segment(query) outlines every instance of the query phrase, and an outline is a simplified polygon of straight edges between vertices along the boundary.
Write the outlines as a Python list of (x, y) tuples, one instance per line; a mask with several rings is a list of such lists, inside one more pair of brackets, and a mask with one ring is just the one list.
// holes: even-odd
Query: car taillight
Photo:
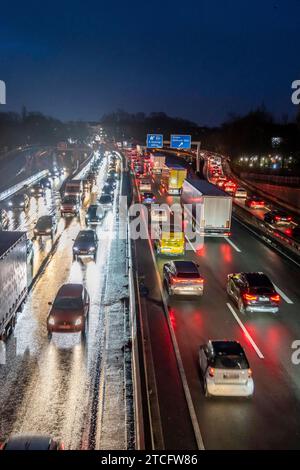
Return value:
[(257, 296), (255, 295), (253, 295), (245, 293), (243, 296), (246, 301), (253, 301), (257, 300)]
[(292, 220), (292, 217), (288, 216), (290, 217), (287, 217), (287, 220), (290, 221)]
[(207, 372), (209, 372), (209, 376), (212, 377), (214, 377), (215, 369), (213, 367), (209, 367), (209, 371)]
[(271, 300), (275, 302), (279, 302), (280, 300), (280, 295), (278, 294), (274, 294), (276, 295), (272, 295), (270, 298)]
[(275, 220), (278, 221), (282, 218), (279, 216), (275, 216)]
[(248, 378), (251, 378), (252, 376), (252, 371), (250, 367), (248, 370)]

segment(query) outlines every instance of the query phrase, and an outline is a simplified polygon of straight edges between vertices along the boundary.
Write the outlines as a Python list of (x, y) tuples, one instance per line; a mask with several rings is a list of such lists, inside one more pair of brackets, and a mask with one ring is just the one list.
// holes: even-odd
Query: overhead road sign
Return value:
[(147, 148), (163, 148), (163, 135), (161, 134), (147, 134)]
[(178, 149), (190, 149), (191, 147), (191, 135), (171, 135), (170, 146), (171, 148)]

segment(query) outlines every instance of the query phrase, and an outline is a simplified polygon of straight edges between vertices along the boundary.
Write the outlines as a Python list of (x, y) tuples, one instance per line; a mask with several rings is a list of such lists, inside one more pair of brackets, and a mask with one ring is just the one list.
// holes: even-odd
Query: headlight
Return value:
[(23, 207), (24, 206), (24, 202), (20, 203), (20, 206)]
[(7, 204), (10, 206), (14, 205), (13, 204), (11, 201)]
[(50, 233), (51, 231), (51, 229), (47, 229), (46, 232), (46, 233)]
[(73, 210), (76, 210), (77, 208), (77, 206), (73, 206)]
[(53, 325), (55, 324), (55, 320), (54, 317), (50, 316), (52, 317), (49, 317), (48, 322), (48, 324)]
[(82, 322), (81, 318), (79, 318), (75, 321), (75, 325), (77, 326), (81, 324)]
[(73, 247), (74, 252), (75, 251), (78, 251), (79, 250), (78, 247)]
[(95, 247), (91, 247), (90, 246), (89, 251), (95, 251)]

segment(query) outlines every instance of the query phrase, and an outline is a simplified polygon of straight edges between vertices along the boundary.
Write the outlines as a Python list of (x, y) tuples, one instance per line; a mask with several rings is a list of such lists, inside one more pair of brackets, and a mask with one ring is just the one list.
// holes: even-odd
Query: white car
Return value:
[(156, 223), (167, 222), (168, 220), (168, 214), (166, 209), (161, 208), (157, 207), (156, 209), (155, 207), (151, 209), (151, 222), (158, 222)]
[(250, 397), (254, 394), (254, 383), (251, 370), (245, 353), (240, 343), (236, 341), (218, 340), (211, 340), (199, 348), (199, 363), (202, 376), (205, 394), (206, 397), (215, 396)]
[(235, 196), (237, 198), (247, 198), (247, 193), (246, 189), (242, 188), (243, 187), (239, 187), (236, 189)]

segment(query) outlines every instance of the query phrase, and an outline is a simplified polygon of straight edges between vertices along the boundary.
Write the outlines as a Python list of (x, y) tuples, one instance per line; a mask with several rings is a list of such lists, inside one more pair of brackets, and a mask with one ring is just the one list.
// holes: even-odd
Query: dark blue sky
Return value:
[(57, 1), (45, 2), (28, 0), (13, 2), (6, 2), (1, 5), (0, 51), (0, 79), (5, 80), (7, 88), (7, 105), (1, 106), (0, 111), (20, 109), (23, 104), (30, 110), (38, 110), (62, 119), (81, 119), (95, 120), (105, 113), (121, 108), (130, 112), (163, 111), (171, 115), (189, 118), (201, 124), (220, 124), (230, 112), (243, 113), (263, 103), (279, 118), (284, 113), (295, 114), (296, 108), (291, 103), (291, 81), (300, 78), (300, 0), (244, 0), (150, 1)]

